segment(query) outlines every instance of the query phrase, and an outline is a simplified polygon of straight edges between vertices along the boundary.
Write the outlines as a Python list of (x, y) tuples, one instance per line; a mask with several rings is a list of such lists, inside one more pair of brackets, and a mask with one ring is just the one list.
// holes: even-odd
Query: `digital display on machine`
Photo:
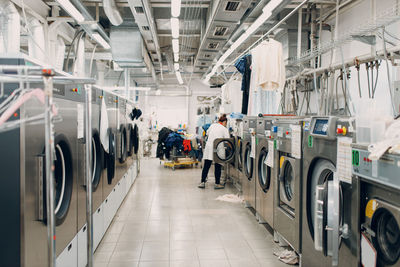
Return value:
[(328, 127), (328, 119), (317, 119), (315, 122), (313, 130), (313, 134), (326, 135), (327, 135)]

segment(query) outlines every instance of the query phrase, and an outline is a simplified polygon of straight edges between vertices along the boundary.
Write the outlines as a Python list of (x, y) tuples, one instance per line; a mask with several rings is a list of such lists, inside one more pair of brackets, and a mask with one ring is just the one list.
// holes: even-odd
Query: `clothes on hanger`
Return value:
[(236, 69), (243, 75), (242, 80), (242, 88), (241, 86), (242, 94), (242, 114), (247, 114), (249, 97), (249, 93), (251, 74), (251, 69), (250, 67), (252, 63), (252, 56), (250, 55), (246, 55), (238, 59), (238, 60), (235, 64)]
[(286, 75), (285, 70), (285, 66), (283, 56), (283, 51), (281, 43), (272, 39), (267, 40), (269, 41), (264, 41), (255, 48), (251, 50), (252, 59), (252, 71), (257, 72), (254, 78), (255, 86), (264, 90), (271, 91), (277, 91), (282, 92), (285, 84)]

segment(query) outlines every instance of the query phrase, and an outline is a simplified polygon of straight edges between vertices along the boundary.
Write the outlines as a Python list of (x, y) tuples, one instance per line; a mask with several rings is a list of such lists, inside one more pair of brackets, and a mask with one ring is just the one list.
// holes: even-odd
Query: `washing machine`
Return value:
[[(0, 224), (2, 239), (2, 249), (0, 261), (0, 266), (47, 266), (47, 255), (48, 251), (47, 236), (46, 194), (45, 165), (45, 128), (43, 123), (21, 124), (19, 128), (0, 133), (0, 146), (5, 153), (1, 155), (0, 164), (3, 174), (1, 175), (2, 185), (0, 189), (0, 200), (3, 217)], [(77, 127), (78, 108), (80, 96), (82, 92), (83, 85), (62, 84), (54, 83), (54, 102), (58, 107), (58, 113), (62, 119), (54, 120), (55, 151), (54, 166), (55, 196), (56, 244), (56, 252), (57, 258), (67, 247), (72, 252), (76, 251), (76, 247), (73, 241), (77, 233), (77, 137), (85, 132)], [(45, 106), (33, 97), (25, 103), (14, 115), (12, 119), (19, 119), (30, 118), (36, 115), (43, 114)], [(4, 98), (20, 86), (19, 84), (6, 84), (4, 86)], [(43, 83), (30, 84), (30, 88), (43, 88)], [(17, 60), (9, 64), (25, 64), (25, 61)]]
[[(274, 179), (276, 170), (273, 166), (273, 161), (274, 155), (269, 155), (269, 153), (275, 153), (274, 149), (269, 150), (273, 141), (271, 130), (274, 118), (269, 117), (261, 118), (263, 117), (257, 119), (257, 126), (256, 131), (258, 144), (257, 145), (255, 167), (256, 186), (255, 199), (256, 215), (260, 223), (267, 223), (272, 229), (274, 225), (273, 219), (274, 217), (274, 187), (275, 183)], [(268, 155), (272, 161), (268, 166), (267, 164)]]
[(121, 97), (117, 97), (117, 104), (118, 102), (117, 109), (117, 128), (118, 128), (116, 137), (117, 143), (117, 149), (116, 170), (116, 177), (117, 183), (124, 176), (127, 171), (128, 143), (128, 131), (126, 121), (126, 100)]
[(107, 133), (109, 140), (109, 144), (108, 153), (104, 153), (106, 169), (105, 174), (103, 181), (103, 201), (107, 198), (115, 186), (116, 184), (116, 160), (117, 160), (116, 156), (117, 141), (116, 137), (117, 131), (117, 111), (118, 113), (117, 104), (117, 97), (111, 93), (103, 92), (103, 97), (105, 100), (107, 111), (109, 126)]
[(248, 116), (243, 118), (243, 131), (242, 146), (243, 172), (242, 187), (245, 204), (248, 207), (256, 208), (255, 197), (255, 163), (255, 151), (252, 151), (252, 141), (255, 150), (256, 142), (256, 134), (257, 116)]
[[(92, 212), (95, 213), (103, 201), (103, 177), (105, 165), (104, 152), (100, 139), (100, 113), (103, 94), (101, 90), (96, 88), (92, 88), (91, 111), (91, 119), (92, 129), (91, 133), (92, 157), (91, 161), (92, 185)], [(84, 137), (78, 140), (78, 183), (77, 187), (78, 191), (78, 229), (81, 229), (86, 223), (86, 141)], [(82, 104), (84, 105), (85, 100), (83, 97)]]
[(358, 235), (360, 252), (361, 265), (367, 266), (388, 267), (400, 267), (400, 181), (399, 177), (400, 171), (400, 155), (386, 153), (378, 160), (372, 161), (368, 159), (369, 153), (367, 147), (355, 145), (352, 152), (353, 158), (352, 162), (353, 166), (353, 174), (358, 177), (360, 184), (361, 202), (359, 214), (360, 220), (361, 235)]
[(352, 118), (340, 118), (332, 117), (313, 117), (306, 121), (304, 125), (303, 151), (304, 155), (303, 168), (302, 235), (302, 253), (301, 262), (302, 266), (319, 267), (326, 266), (358, 266), (358, 252), (357, 239), (359, 226), (357, 216), (359, 204), (359, 187), (356, 179), (352, 179), (351, 170), (351, 144), (355, 139), (355, 135), (351, 129), (355, 129)]
[(275, 162), (277, 169), (275, 183), (274, 227), (279, 236), (285, 240), (295, 251), (300, 252), (301, 238), (301, 204), (302, 166), (302, 151), (301, 147), (303, 118), (294, 118), (283, 118), (275, 119), (272, 128), (274, 141), (274, 146), (276, 150), (276, 154)]

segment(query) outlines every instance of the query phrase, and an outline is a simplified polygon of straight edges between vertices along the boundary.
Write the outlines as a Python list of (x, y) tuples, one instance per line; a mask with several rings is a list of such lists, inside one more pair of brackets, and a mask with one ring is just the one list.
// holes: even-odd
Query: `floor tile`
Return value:
[(198, 249), (197, 252), (200, 260), (222, 260), (227, 259), (224, 249), (220, 248), (211, 249), (207, 248), (208, 249)]

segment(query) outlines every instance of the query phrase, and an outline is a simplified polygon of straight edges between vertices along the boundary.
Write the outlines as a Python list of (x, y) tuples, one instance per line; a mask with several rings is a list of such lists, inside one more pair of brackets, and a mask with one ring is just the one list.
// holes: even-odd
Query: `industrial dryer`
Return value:
[(234, 162), (236, 149), (235, 148), (235, 139), (233, 138), (218, 138), (214, 140), (213, 147), (213, 158), (214, 163), (223, 164), (230, 164)]
[(256, 158), (256, 175), (255, 173), (256, 181), (256, 203), (255, 205), (258, 218), (260, 222), (265, 222), (269, 224), (269, 226), (273, 228), (274, 224), (273, 217), (274, 219), (274, 189), (275, 183), (274, 179), (276, 170), (277, 169), (267, 165), (268, 156), (270, 156), (273, 161), (274, 156), (268, 153), (275, 153), (274, 149), (269, 150), (271, 141), (273, 142), (271, 129), (274, 118), (268, 117), (261, 117), (257, 119), (257, 126), (256, 130), (258, 145), (257, 143)]
[[(256, 131), (257, 117), (253, 116), (248, 116), (243, 119), (243, 133), (242, 146), (243, 172), (244, 174), (242, 182), (242, 187), (244, 199), (247, 206), (255, 208), (255, 161)], [(252, 142), (253, 144), (254, 147), (252, 147)], [(254, 151), (251, 150), (254, 149)]]
[(118, 126), (117, 135), (117, 147), (116, 174), (116, 178), (117, 182), (124, 176), (128, 169), (127, 166), (128, 135), (126, 121), (126, 100), (121, 97), (117, 97), (117, 115), (116, 113), (117, 119), (117, 128)]
[(322, 266), (357, 266), (358, 262), (357, 252), (358, 220), (356, 215), (359, 205), (359, 198), (357, 181), (351, 176), (351, 144), (354, 140), (355, 134), (350, 130), (354, 127), (350, 118), (331, 117), (313, 117), (305, 122), (303, 144), (303, 171), (302, 232), (302, 253), (301, 262), (303, 266), (317, 267)]
[(276, 154), (277, 174), (275, 178), (276, 185), (275, 190), (274, 225), (275, 230), (295, 251), (300, 252), (301, 238), (301, 196), (302, 174), (302, 151), (301, 147), (302, 137), (302, 128), (303, 118), (291, 117), (293, 118), (280, 118), (275, 120), (272, 129), (273, 135), (276, 140)]
[[(100, 138), (100, 113), (102, 97), (102, 91), (99, 89), (92, 88), (91, 119), (92, 128), (91, 135), (92, 154), (91, 161), (92, 185), (92, 208), (93, 214), (98, 209), (103, 201), (103, 181), (104, 159), (104, 153)], [(78, 191), (78, 229), (81, 229), (86, 222), (86, 181), (85, 174), (86, 140), (83, 138), (78, 141), (78, 183), (77, 187)], [(85, 101), (83, 97), (81, 101)]]
[(352, 152), (353, 173), (359, 179), (361, 199), (360, 208), (358, 215), (360, 216), (359, 225), (361, 229), (361, 235), (356, 235), (359, 239), (358, 248), (360, 248), (361, 264), (380, 267), (400, 267), (400, 181), (399, 177), (400, 171), (400, 155), (386, 153), (378, 160), (369, 160), (369, 155), (368, 148), (364, 146), (354, 145)]
[(105, 200), (111, 192), (116, 184), (116, 149), (117, 143), (116, 139), (117, 125), (117, 97), (110, 93), (103, 92), (103, 98), (105, 98), (105, 102), (106, 104), (109, 127), (107, 131), (109, 140), (109, 146), (108, 153), (105, 153), (106, 172), (105, 179), (103, 179), (103, 199)]
[[(45, 167), (45, 133), (43, 123), (37, 124), (21, 124), (19, 128), (1, 133), (0, 138), (0, 145), (6, 152), (1, 156), (0, 165), (3, 172), (2, 178), (4, 178), (0, 190), (3, 218), (0, 228), (3, 242), (0, 262), (0, 266), (27, 266), (40, 267), (47, 266), (47, 229)], [(62, 119), (54, 121), (55, 150), (54, 167), (55, 192), (56, 250), (57, 258), (65, 250), (76, 255), (77, 249), (75, 239), (77, 232), (77, 141), (84, 133), (84, 129), (77, 126), (77, 118), (83, 110), (78, 108), (80, 96), (83, 92), (81, 85), (54, 83), (53, 100), (58, 108), (58, 113)], [(12, 119), (32, 118), (30, 117), (44, 113), (44, 106), (37, 99), (33, 98), (24, 103)], [(21, 84), (5, 84), (4, 86), (5, 97), (18, 88)], [(30, 84), (30, 88), (43, 88), (43, 83)], [(13, 64), (26, 64), (17, 59)]]

